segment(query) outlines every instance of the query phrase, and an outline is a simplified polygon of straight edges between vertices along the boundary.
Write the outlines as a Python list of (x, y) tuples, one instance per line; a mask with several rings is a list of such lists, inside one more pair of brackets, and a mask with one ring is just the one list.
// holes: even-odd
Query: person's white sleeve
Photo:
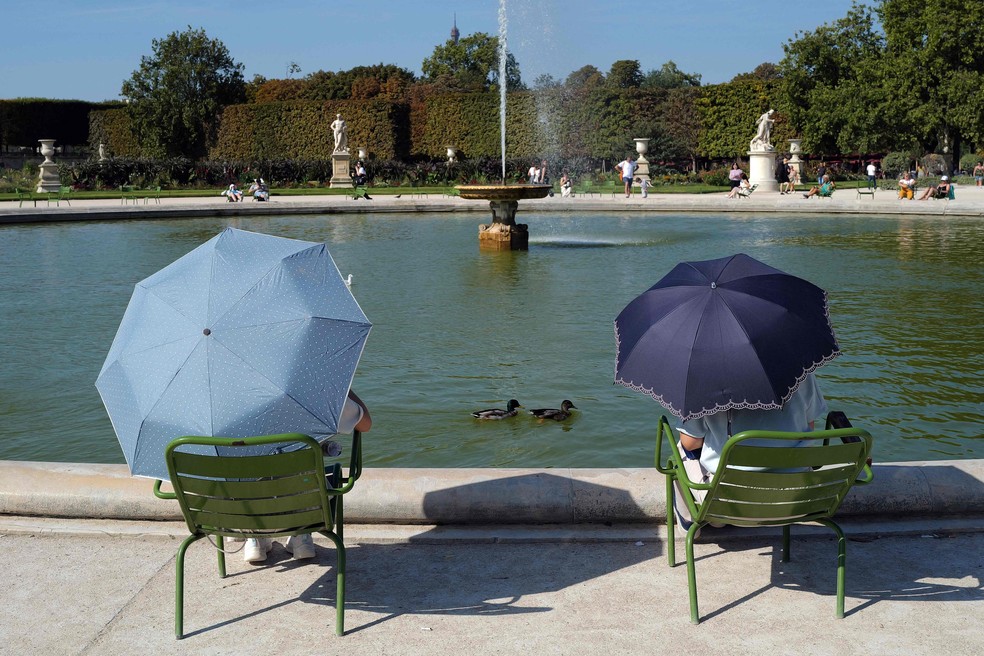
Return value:
[(339, 420), (337, 431), (340, 434), (352, 433), (356, 426), (362, 418), (364, 413), (362, 406), (354, 401), (347, 396)]

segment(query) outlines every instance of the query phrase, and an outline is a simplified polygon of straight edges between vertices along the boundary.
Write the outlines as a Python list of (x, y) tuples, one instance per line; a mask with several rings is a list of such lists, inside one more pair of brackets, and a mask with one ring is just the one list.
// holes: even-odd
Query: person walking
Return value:
[(984, 182), (984, 162), (980, 162), (973, 168), (973, 173), (976, 182), (976, 186), (981, 187)]
[(870, 161), (866, 167), (866, 171), (868, 182), (869, 189), (875, 189), (877, 182), (877, 168), (874, 161)]
[(740, 185), (741, 179), (743, 172), (737, 162), (734, 162), (728, 175), (729, 179), (729, 186), (732, 190)]
[(625, 197), (628, 198), (631, 196), (631, 188), (635, 171), (637, 168), (637, 164), (632, 158), (631, 153), (621, 162), (614, 167), (619, 170), (624, 186)]
[(781, 196), (791, 192), (789, 176), (789, 169), (788, 158), (784, 157), (777, 168), (776, 180), (779, 182), (779, 188)]

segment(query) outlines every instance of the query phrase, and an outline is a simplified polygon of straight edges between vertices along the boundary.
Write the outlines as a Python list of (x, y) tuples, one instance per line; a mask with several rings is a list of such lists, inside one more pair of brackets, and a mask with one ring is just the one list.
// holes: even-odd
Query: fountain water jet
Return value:
[(484, 250), (528, 250), (529, 233), (527, 224), (516, 224), (515, 219), (519, 200), (541, 198), (547, 197), (552, 185), (529, 184), (525, 185), (509, 185), (505, 184), (506, 168), (506, 101), (507, 81), (506, 66), (508, 53), (507, 46), (507, 21), (505, 0), (499, 0), (499, 41), (498, 45), (499, 69), (501, 151), (502, 153), (502, 173), (501, 184), (479, 185), (460, 185), (456, 187), (462, 199), (489, 200), (493, 219), (492, 224), (483, 224), (479, 226), (479, 247)]

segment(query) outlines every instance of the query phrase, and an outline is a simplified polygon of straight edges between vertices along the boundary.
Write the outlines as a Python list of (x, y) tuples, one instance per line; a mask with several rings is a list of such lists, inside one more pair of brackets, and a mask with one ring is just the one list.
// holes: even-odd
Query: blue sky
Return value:
[[(271, 78), (284, 78), (290, 61), (302, 67), (299, 77), (318, 70), (345, 70), (361, 64), (392, 63), (420, 73), (420, 63), (448, 38), (454, 13), (462, 36), (477, 32), (498, 33), (498, 0), (381, 0), (359, 1), (306, 0), (215, 2), (157, 2), (146, 0), (46, 0), (42, 3), (7, 0), (2, 11), (4, 34), (0, 47), (0, 98), (39, 97), (100, 101), (119, 98), (120, 85), (139, 65), (140, 57), (152, 54), (152, 40), (192, 26), (225, 43), (235, 61), (244, 64), (247, 80), (258, 74)], [(606, 72), (616, 59), (639, 59), (644, 73), (672, 59), (683, 71), (701, 74), (706, 85), (725, 81), (766, 61), (779, 62), (786, 39), (847, 15), (851, 0), (804, 2), (797, 0), (704, 0), (642, 3), (613, 0), (507, 0), (508, 43), (528, 84), (543, 72), (560, 79), (588, 63)]]

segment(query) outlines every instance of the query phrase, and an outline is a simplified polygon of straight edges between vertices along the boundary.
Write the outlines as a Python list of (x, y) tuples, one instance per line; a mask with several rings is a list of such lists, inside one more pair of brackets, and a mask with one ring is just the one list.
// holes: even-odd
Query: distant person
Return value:
[(779, 182), (779, 186), (780, 194), (783, 195), (792, 191), (789, 180), (789, 159), (784, 157), (777, 168), (776, 180)]
[(937, 199), (943, 199), (948, 198), (951, 187), (948, 177), (945, 175), (941, 177), (941, 182), (935, 186), (929, 186), (919, 199), (920, 200), (925, 200), (931, 197)]
[(221, 193), (227, 197), (228, 202), (238, 202), (242, 200), (243, 195), (242, 191), (238, 189), (235, 183), (231, 183), (226, 190)]
[(827, 172), (827, 168), (822, 160), (818, 166), (817, 173), (817, 181), (818, 185), (823, 183), (823, 179)]
[(746, 195), (750, 193), (750, 184), (747, 176), (743, 171), (739, 181), (739, 185), (731, 189), (731, 191), (727, 194), (727, 198), (736, 198), (740, 195)]
[(809, 198), (817, 195), (822, 196), (830, 196), (835, 186), (834, 182), (830, 179), (828, 175), (824, 175), (820, 185), (811, 187), (809, 191), (802, 196), (805, 198)]
[(649, 193), (648, 191), (651, 186), (651, 181), (647, 178), (636, 178), (635, 182), (639, 184), (641, 191), (642, 198), (648, 198)]
[(789, 166), (789, 175), (790, 179), (789, 186), (789, 192), (791, 193), (796, 190), (796, 186), (800, 184), (801, 180), (799, 171), (798, 167), (791, 163)]
[(572, 193), (572, 183), (571, 179), (566, 170), (562, 172), (560, 180), (560, 184), (562, 193), (562, 197), (566, 198), (571, 197)]
[(981, 187), (984, 182), (984, 162), (978, 162), (973, 171), (973, 175), (975, 179), (976, 186)]
[(539, 171), (538, 164), (534, 161), (529, 169), (527, 178), (528, 180), (528, 184), (537, 184), (539, 179)]
[(868, 185), (870, 189), (875, 189), (877, 184), (877, 169), (875, 163), (871, 160), (866, 167), (866, 172), (868, 180)]
[(733, 164), (728, 176), (729, 178), (729, 185), (731, 189), (737, 188), (740, 184), (743, 172), (738, 163), (733, 163)]
[(364, 163), (360, 160), (356, 162), (354, 181), (357, 186), (363, 186), (367, 184), (368, 180), (367, 172)]
[(614, 167), (619, 170), (624, 186), (625, 197), (628, 198), (631, 196), (631, 189), (635, 171), (637, 168), (637, 164), (632, 158), (631, 153), (621, 162)]
[(905, 171), (901, 176), (898, 183), (899, 191), (899, 199), (907, 199), (912, 200), (914, 197), (914, 191), (917, 183), (911, 172)]
[(547, 162), (544, 158), (541, 162), (538, 175), (538, 184), (550, 184), (550, 179), (548, 173), (548, 167)]

